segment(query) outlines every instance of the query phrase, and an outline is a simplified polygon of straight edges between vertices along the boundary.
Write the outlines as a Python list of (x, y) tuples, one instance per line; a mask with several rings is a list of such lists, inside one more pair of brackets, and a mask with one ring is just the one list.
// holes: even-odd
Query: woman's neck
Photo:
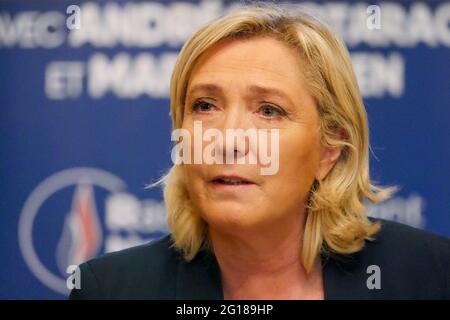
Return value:
[(221, 270), (222, 281), (225, 299), (323, 299), (323, 288), (321, 263), (318, 257), (309, 275), (302, 265), (302, 257), (303, 219), (299, 218), (295, 223), (286, 221), (284, 226), (278, 224), (274, 227), (268, 227), (263, 230), (256, 230), (239, 233), (227, 234), (222, 233), (210, 226), (210, 235), (216, 257)]

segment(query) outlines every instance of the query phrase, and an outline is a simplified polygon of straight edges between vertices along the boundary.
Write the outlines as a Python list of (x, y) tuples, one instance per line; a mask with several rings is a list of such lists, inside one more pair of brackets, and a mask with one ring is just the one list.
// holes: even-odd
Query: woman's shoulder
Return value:
[(380, 223), (381, 227), (380, 231), (374, 236), (372, 241), (367, 241), (363, 249), (355, 255), (359, 257), (360, 260), (373, 262), (375, 264), (388, 265), (390, 270), (397, 270), (399, 271), (408, 269), (412, 272), (421, 272), (434, 269), (440, 272), (449, 272), (450, 268), (450, 239), (423, 229), (419, 229), (408, 225), (388, 220), (371, 218), (372, 221)]
[(329, 298), (370, 299), (450, 299), (450, 240), (444, 237), (425, 230), (418, 229), (407, 225), (387, 220), (370, 218), (374, 222), (381, 223), (381, 228), (372, 241), (367, 241), (361, 251), (348, 255), (333, 255), (328, 264), (326, 275), (331, 293)]
[(417, 255), (434, 253), (445, 258), (450, 258), (450, 239), (432, 232), (423, 229), (419, 229), (408, 225), (388, 220), (371, 218), (372, 221), (380, 223), (381, 227), (380, 232), (374, 236), (374, 241), (366, 243), (369, 249), (373, 247), (373, 250), (378, 251), (382, 254), (391, 251), (397, 251), (398, 256), (412, 254)]
[(80, 284), (81, 288), (72, 290), (71, 295), (71, 299), (108, 299), (115, 298), (119, 299), (124, 298), (129, 299), (134, 297), (138, 298), (171, 299), (174, 291), (175, 281), (178, 265), (182, 260), (182, 256), (172, 246), (171, 235), (166, 236), (153, 242), (106, 254), (100, 257), (87, 261), (79, 266), (81, 278)]
[(383, 220), (378, 220), (381, 224), (381, 229), (374, 242), (367, 244), (367, 253), (378, 259), (386, 264), (390, 264), (392, 269), (396, 268), (400, 272), (412, 275), (413, 273), (422, 274), (429, 272), (434, 272), (438, 275), (443, 275), (448, 279), (441, 279), (446, 280), (450, 283), (450, 239), (426, 230), (391, 221)]
[(174, 264), (180, 257), (177, 251), (172, 246), (172, 242), (171, 235), (167, 235), (159, 239), (148, 243), (109, 253), (94, 259), (88, 261), (87, 263), (97, 268), (101, 268), (115, 266), (120, 267), (129, 266), (131, 261), (134, 268), (139, 268), (156, 267), (159, 265), (163, 264), (167, 266), (167, 264)]

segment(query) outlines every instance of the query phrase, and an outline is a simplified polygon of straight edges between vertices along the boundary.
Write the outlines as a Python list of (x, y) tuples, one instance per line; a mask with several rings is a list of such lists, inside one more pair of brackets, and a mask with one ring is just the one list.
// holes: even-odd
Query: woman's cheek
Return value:
[[(287, 137), (282, 143), (280, 147), (280, 155), (279, 178), (281, 182), (296, 185), (302, 189), (305, 189), (314, 178), (314, 173), (319, 160), (318, 151), (315, 147), (315, 143), (314, 139), (310, 140), (299, 139), (295, 140)], [(299, 134), (300, 133), (296, 133), (298, 138)], [(291, 137), (295, 137), (294, 133)]]

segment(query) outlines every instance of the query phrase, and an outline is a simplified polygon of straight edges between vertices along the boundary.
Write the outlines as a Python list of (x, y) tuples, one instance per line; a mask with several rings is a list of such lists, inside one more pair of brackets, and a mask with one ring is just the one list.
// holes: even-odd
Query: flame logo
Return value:
[(77, 265), (96, 256), (100, 248), (102, 236), (101, 229), (96, 208), (94, 194), (92, 185), (85, 183), (79, 183), (76, 188), (73, 196), (71, 209), (64, 222), (63, 230), (58, 244), (57, 253), (57, 263), (60, 270), (65, 276), (66, 268), (70, 265)]

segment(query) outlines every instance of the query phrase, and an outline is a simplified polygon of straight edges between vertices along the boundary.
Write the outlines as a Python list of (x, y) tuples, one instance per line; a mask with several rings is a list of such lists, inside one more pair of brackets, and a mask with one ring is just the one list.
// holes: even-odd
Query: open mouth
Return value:
[(212, 183), (219, 185), (230, 185), (234, 186), (241, 185), (249, 185), (254, 184), (253, 182), (241, 177), (235, 176), (216, 176), (212, 181)]

